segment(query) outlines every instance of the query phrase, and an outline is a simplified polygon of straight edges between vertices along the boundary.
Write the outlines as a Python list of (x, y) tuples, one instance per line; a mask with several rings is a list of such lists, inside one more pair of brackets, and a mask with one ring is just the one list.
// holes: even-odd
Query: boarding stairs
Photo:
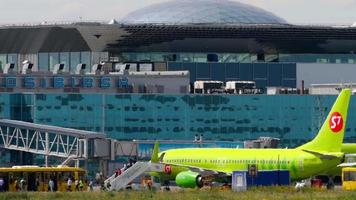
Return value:
[(120, 175), (116, 176), (115, 172), (111, 177), (110, 177), (104, 181), (104, 185), (109, 191), (118, 190), (126, 188), (126, 186), (136, 178), (147, 172), (162, 172), (164, 171), (164, 167), (163, 165), (159, 163), (145, 162), (136, 162), (135, 164), (121, 173)]

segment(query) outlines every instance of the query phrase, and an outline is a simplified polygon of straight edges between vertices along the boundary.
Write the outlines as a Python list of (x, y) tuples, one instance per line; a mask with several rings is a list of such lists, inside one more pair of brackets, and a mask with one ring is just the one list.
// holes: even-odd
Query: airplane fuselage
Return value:
[[(342, 157), (324, 158), (317, 156), (299, 149), (235, 149), (213, 148), (195, 148), (193, 149), (179, 149), (162, 152), (163, 156), (163, 163), (189, 166), (227, 173), (231, 173), (234, 171), (243, 170), (247, 170), (249, 165), (253, 164), (257, 165), (258, 170), (276, 170), (281, 169), (290, 170), (291, 180), (301, 180), (323, 172), (341, 163)], [(187, 168), (174, 166), (172, 168), (171, 178), (175, 177), (179, 172), (187, 170)]]

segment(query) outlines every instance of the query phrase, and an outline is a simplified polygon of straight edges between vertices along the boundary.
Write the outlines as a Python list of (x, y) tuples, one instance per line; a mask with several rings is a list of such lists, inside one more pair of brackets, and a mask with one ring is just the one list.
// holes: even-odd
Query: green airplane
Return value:
[(158, 153), (158, 142), (155, 144), (151, 161), (153, 163), (161, 163), (164, 167), (164, 172), (151, 172), (151, 175), (159, 177), (161, 181), (174, 180), (178, 186), (188, 188), (202, 187), (206, 180), (223, 180), (231, 176), (233, 171), (242, 170), (247, 170), (249, 165), (256, 165), (258, 170), (289, 170), (291, 179), (295, 181), (302, 180), (325, 172), (339, 165), (343, 160), (344, 154), (341, 150), (346, 122), (348, 109), (351, 93), (351, 89), (343, 89), (334, 104), (319, 132), (313, 140), (305, 144), (294, 149), (239, 149), (217, 148), (197, 148), (173, 149)]

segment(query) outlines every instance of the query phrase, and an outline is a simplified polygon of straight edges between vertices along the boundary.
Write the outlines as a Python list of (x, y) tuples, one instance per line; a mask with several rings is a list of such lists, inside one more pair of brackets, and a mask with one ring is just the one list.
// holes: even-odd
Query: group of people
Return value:
[[(75, 191), (83, 191), (84, 185), (83, 181), (81, 180), (75, 180), (74, 185), (75, 183)], [(67, 192), (71, 192), (72, 190), (73, 180), (72, 178), (68, 178), (67, 183)]]
[(18, 180), (16, 179), (14, 182), (15, 187), (16, 191), (26, 191), (26, 185), (27, 185), (26, 181), (23, 177)]
[[(51, 192), (55, 192), (57, 190), (55, 180), (52, 178), (50, 178), (48, 184), (48, 191)], [(75, 191), (83, 191), (84, 187), (84, 184), (82, 180), (76, 180), (74, 183), (75, 187)], [(73, 180), (74, 179), (70, 177), (67, 179), (67, 183), (66, 190), (67, 192), (71, 192), (72, 190)]]
[[(4, 192), (9, 190), (14, 191), (41, 191), (40, 179), (38, 178), (37, 177), (35, 181), (27, 183), (26, 179), (23, 177), (14, 179), (14, 180), (9, 183), (7, 183), (7, 179), (0, 177), (0, 192)], [(74, 181), (74, 177), (70, 177), (63, 183), (67, 184), (65, 186), (65, 190), (68, 192), (73, 191), (71, 190), (78, 191), (83, 191), (84, 189), (85, 184), (81, 179), (77, 180)], [(48, 181), (47, 184), (48, 184), (47, 191), (50, 192), (54, 192), (58, 190), (59, 190), (57, 180), (53, 177), (51, 176)], [(94, 184), (92, 180), (89, 184), (89, 187), (92, 192), (93, 190), (93, 186)], [(46, 192), (46, 188), (44, 188), (45, 190)]]
[(120, 175), (125, 171), (131, 167), (136, 163), (136, 160), (132, 159), (129, 159), (129, 162), (125, 164), (124, 165), (123, 167), (116, 170), (115, 171), (115, 177), (119, 176)]

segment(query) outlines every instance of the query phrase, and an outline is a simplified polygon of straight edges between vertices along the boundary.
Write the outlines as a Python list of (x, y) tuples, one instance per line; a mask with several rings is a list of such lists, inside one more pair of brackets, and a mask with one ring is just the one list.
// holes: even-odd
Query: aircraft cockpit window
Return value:
[(159, 161), (162, 162), (163, 162), (163, 160), (165, 153), (162, 153), (159, 158)]

